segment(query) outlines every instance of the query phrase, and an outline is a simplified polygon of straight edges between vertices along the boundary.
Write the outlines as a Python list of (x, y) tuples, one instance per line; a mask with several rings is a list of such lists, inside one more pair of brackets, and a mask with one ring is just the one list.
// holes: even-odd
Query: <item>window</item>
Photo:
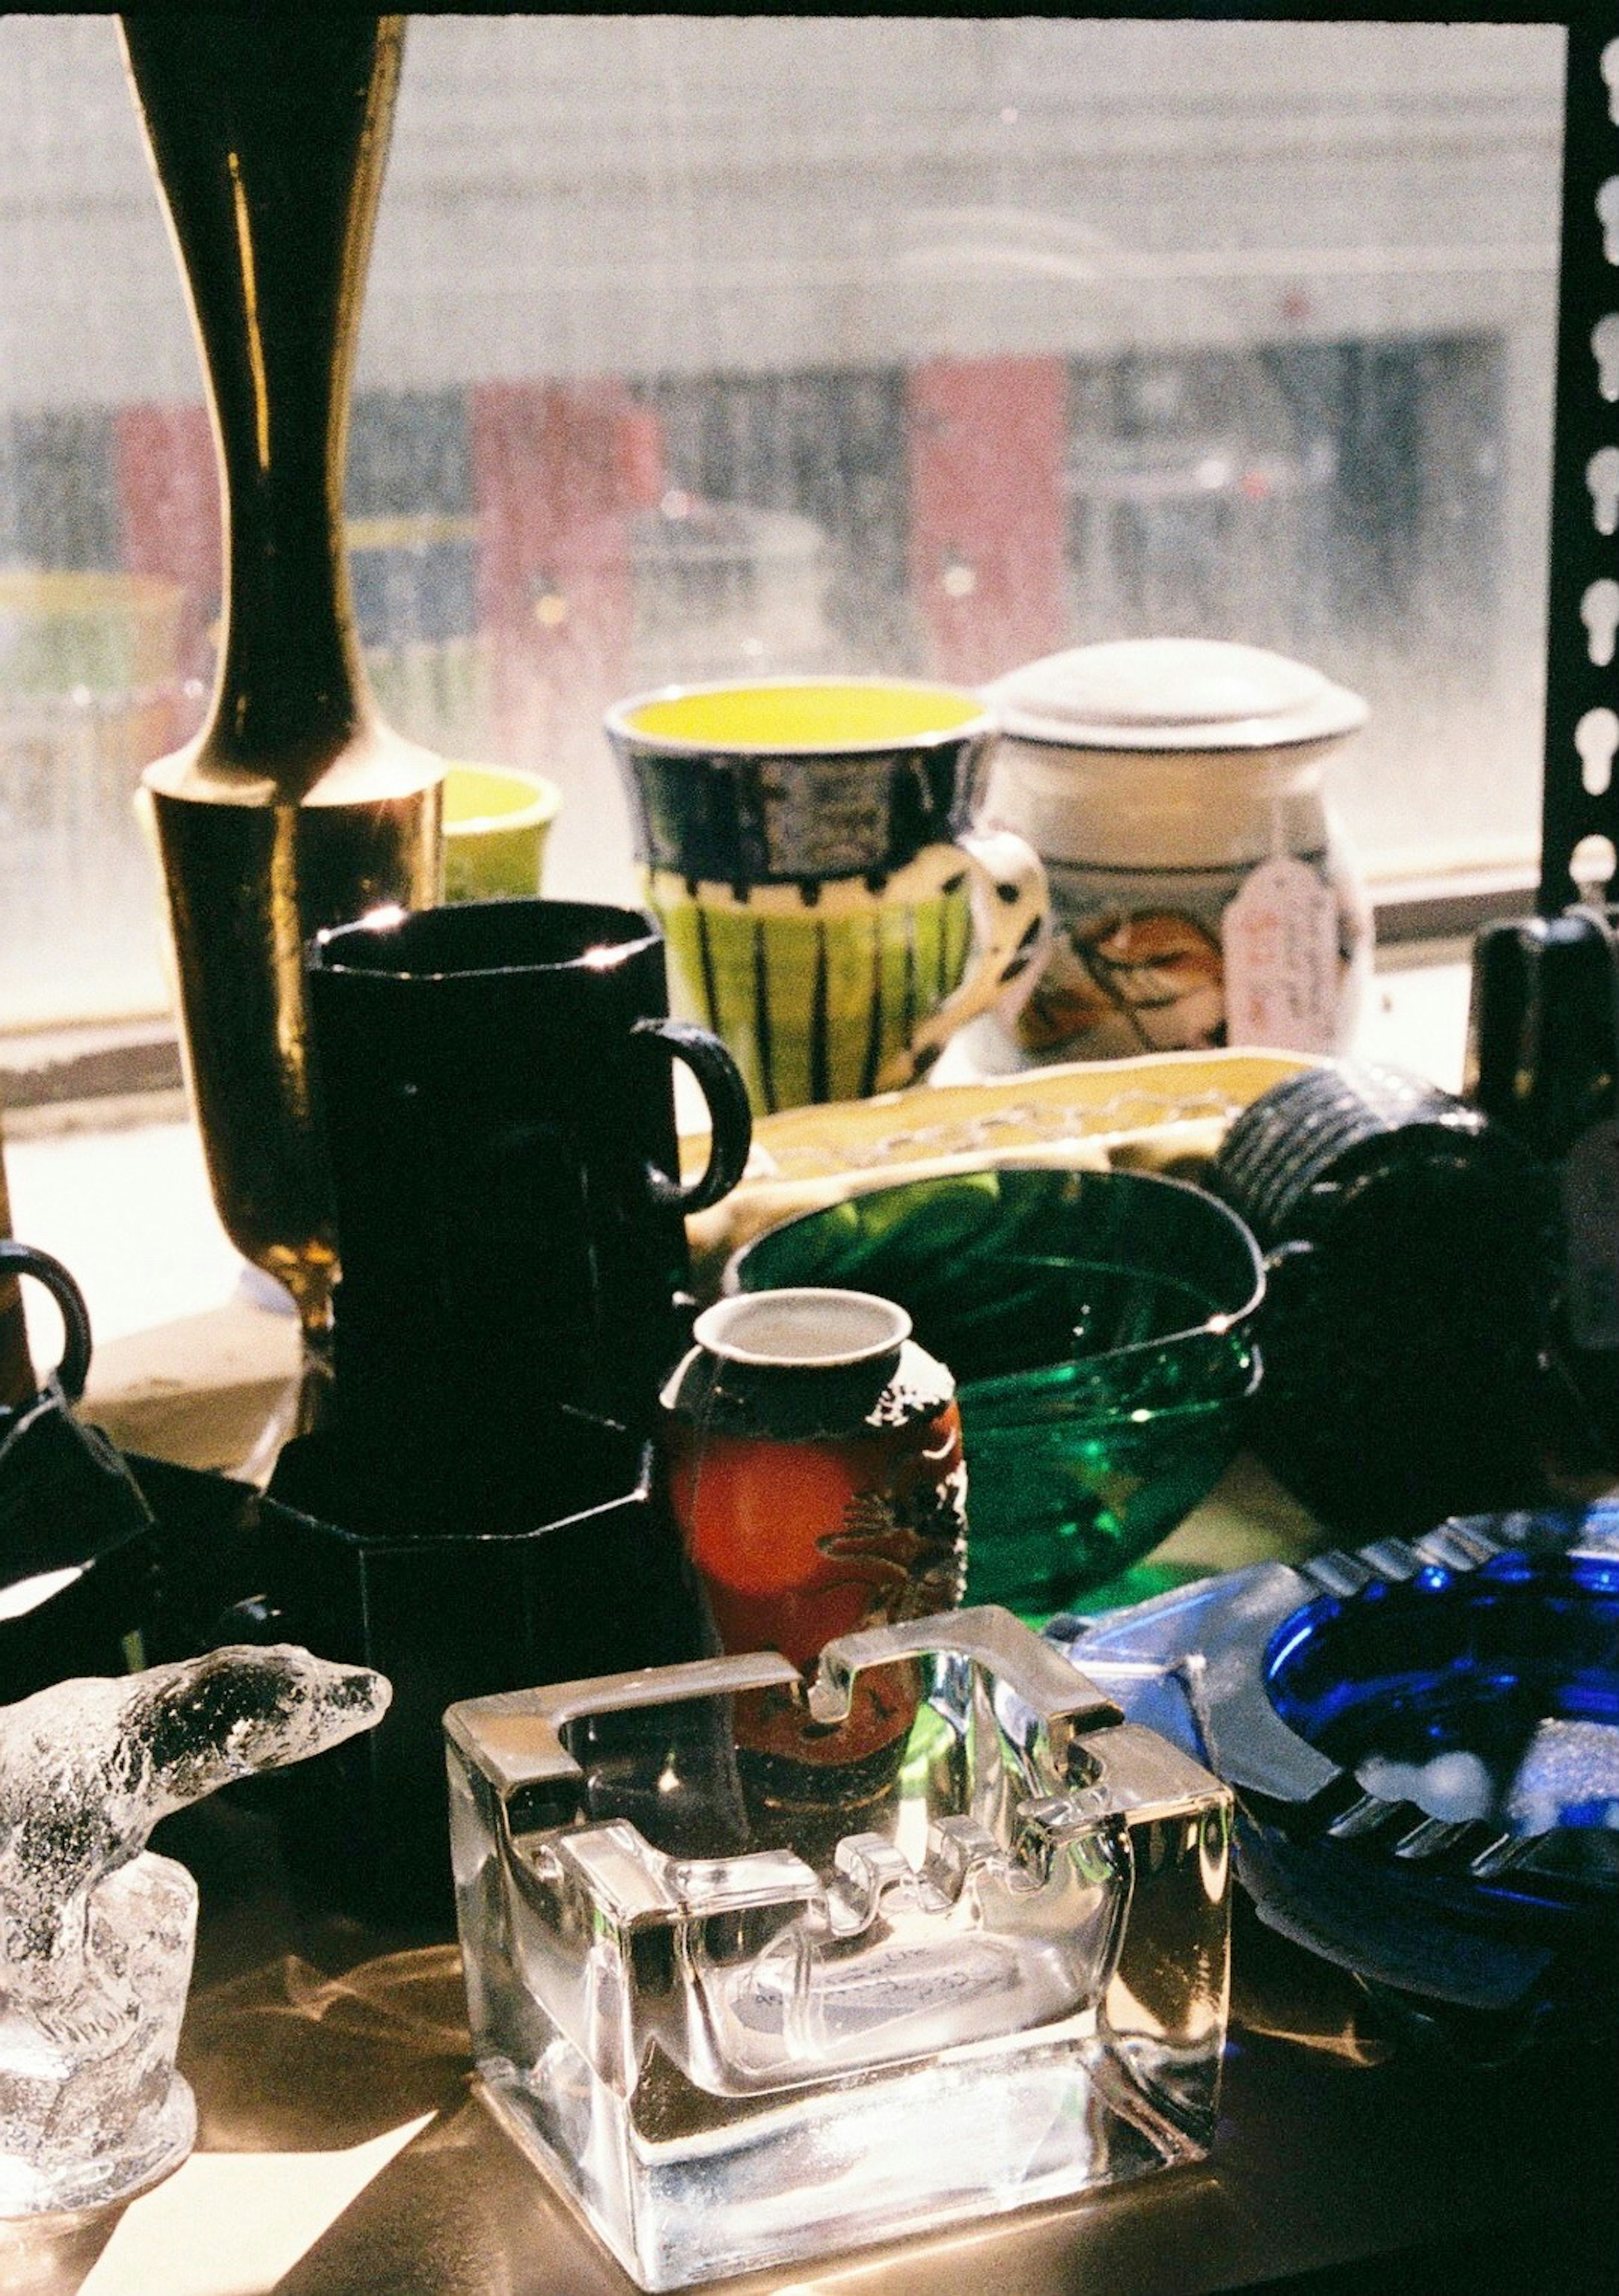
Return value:
[[(780, 669), (903, 670), (976, 681), (1067, 643), (1165, 631), (1232, 637), (1298, 654), (1367, 694), (1374, 713), (1337, 783), (1347, 826), (1380, 881), (1532, 865), (1538, 824), (1563, 35), (1556, 28), (976, 20), (426, 16), (413, 21), (362, 333), (348, 480), (356, 610), (380, 697), (401, 728), (446, 751), (537, 765), (565, 789), (547, 883), (618, 898), (633, 891), (627, 820), (597, 726), (606, 702), (650, 683)], [(0, 1026), (161, 1007), (155, 882), (130, 802), (141, 765), (196, 724), (209, 679), (219, 558), (212, 455), (189, 324), (108, 18), (8, 18), (0, 28)]]

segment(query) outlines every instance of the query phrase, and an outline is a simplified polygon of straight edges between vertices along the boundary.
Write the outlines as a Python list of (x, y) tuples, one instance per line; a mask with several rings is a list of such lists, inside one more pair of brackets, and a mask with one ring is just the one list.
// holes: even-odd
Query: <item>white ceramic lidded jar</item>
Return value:
[(1324, 801), (1323, 766), (1368, 715), (1366, 702), (1311, 668), (1266, 650), (1220, 641), (1164, 638), (1111, 642), (1072, 649), (1016, 669), (987, 690), (1002, 730), (981, 789), (979, 821), (1018, 832), (1038, 851), (1048, 871), (1055, 937), (1051, 957), (1018, 1024), (1021, 1050), (1034, 1058), (1100, 1058), (1239, 1042), (1320, 1053), (1345, 1050), (1353, 1033), (1371, 957), (1372, 920), (1365, 891)]

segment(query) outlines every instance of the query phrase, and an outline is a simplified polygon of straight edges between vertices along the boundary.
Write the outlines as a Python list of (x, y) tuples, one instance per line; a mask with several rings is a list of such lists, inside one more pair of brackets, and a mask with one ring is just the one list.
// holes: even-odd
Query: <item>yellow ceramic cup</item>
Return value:
[(445, 899), (449, 902), (533, 897), (540, 889), (547, 834), (560, 805), (560, 791), (544, 775), (502, 767), (452, 763), (446, 766), (445, 783)]
[(1046, 890), (1041, 861), (1021, 837), (968, 827), (977, 776), (996, 728), (977, 693), (916, 679), (800, 676), (675, 688), (631, 698), (608, 712), (605, 726), (631, 800), (647, 900), (666, 935), (672, 1009), (720, 1035), (742, 1071), (756, 1111), (891, 1091), (927, 1073), (957, 1029), (994, 1006), (1010, 1014), (1028, 993), (1045, 948)]

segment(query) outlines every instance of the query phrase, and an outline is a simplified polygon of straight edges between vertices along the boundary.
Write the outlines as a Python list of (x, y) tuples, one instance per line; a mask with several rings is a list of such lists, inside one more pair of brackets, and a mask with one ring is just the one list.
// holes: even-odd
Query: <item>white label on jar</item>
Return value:
[(1307, 1052), (1329, 1052), (1335, 1047), (1339, 986), (1337, 903), (1333, 890), (1306, 862), (1284, 854), (1255, 866), (1224, 911), (1222, 922), (1227, 1043)]
[(1570, 1336), (1575, 1347), (1595, 1349), (1619, 1349), (1619, 1122), (1607, 1119), (1590, 1127), (1574, 1142), (1563, 1164), (1562, 1190), (1566, 1230), (1567, 1316)]

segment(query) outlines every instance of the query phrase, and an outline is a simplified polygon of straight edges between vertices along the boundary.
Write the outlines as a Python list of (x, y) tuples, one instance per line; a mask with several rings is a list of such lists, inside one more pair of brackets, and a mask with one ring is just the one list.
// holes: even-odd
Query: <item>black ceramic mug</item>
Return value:
[[(751, 1136), (746, 1091), (729, 1055), (707, 1032), (668, 1019), (663, 940), (644, 915), (616, 906), (533, 899), (383, 914), (318, 934), (308, 948), (308, 1002), (343, 1275), (335, 1308), (339, 1411), (352, 1423), (412, 1432), (425, 1412), (512, 1431), (564, 1407), (638, 1422), (650, 1414), (658, 1374), (681, 1345), (680, 1302), (688, 1270), (683, 1215), (718, 1201), (740, 1177)], [(679, 1178), (671, 1059), (688, 1064), (709, 1104), (712, 1144), (705, 1171), (686, 1185)]]
[(146, 1643), (155, 1626), (158, 1594), (152, 1519), (126, 1464), (104, 1436), (73, 1410), (84, 1390), (91, 1357), (90, 1322), (83, 1294), (69, 1270), (52, 1255), (13, 1239), (0, 1238), (0, 1281), (27, 1276), (42, 1284), (60, 1312), (63, 1333), (61, 1362), (28, 1399), (0, 1408), (0, 1705), (8, 1704), (73, 1675), (119, 1674), (145, 1662)]

